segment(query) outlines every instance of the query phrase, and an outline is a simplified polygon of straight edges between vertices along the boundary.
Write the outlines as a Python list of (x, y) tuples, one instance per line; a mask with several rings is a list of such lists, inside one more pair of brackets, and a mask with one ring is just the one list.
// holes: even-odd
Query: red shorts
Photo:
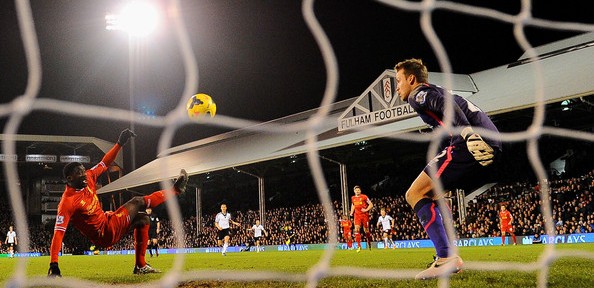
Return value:
[(502, 226), (501, 229), (502, 232), (514, 233), (513, 227), (511, 226)]
[(369, 227), (369, 214), (365, 213), (367, 214), (355, 214), (353, 224), (356, 226), (361, 226), (367, 228)]
[(110, 211), (105, 213), (107, 217), (108, 221), (106, 226), (104, 226), (103, 230), (99, 238), (93, 241), (95, 244), (105, 248), (108, 248), (116, 243), (128, 233), (130, 226), (130, 218), (127, 210), (123, 206), (114, 211)]

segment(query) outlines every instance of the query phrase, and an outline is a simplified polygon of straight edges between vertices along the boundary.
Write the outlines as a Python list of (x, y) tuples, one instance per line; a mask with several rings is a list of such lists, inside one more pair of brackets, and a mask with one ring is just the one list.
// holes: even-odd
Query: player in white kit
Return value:
[(385, 208), (381, 208), (380, 213), (381, 214), (378, 218), (377, 227), (379, 228), (381, 223), (382, 229), (382, 238), (384, 242), (384, 249), (388, 249), (389, 247), (389, 241), (393, 248), (395, 247), (393, 241), (389, 236), (391, 233), (394, 226), (394, 219), (390, 216), (386, 214), (386, 212)]

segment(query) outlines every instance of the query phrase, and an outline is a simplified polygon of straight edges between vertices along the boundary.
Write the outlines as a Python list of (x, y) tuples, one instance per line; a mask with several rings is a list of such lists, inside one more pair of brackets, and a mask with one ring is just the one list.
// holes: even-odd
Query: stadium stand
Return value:
[[(466, 222), (458, 223), (455, 202), (453, 206), (456, 232), (460, 238), (494, 237), (499, 235), (498, 220), (499, 205), (505, 202), (514, 216), (517, 235), (533, 236), (536, 232), (541, 235), (545, 234), (543, 218), (540, 209), (539, 183), (521, 182), (495, 185), (470, 202), (467, 208)], [(557, 234), (594, 233), (594, 169), (580, 176), (550, 180), (551, 200)], [(288, 207), (274, 208), (267, 211), (268, 224), (266, 228), (270, 235), (263, 240), (263, 245), (279, 245), (285, 242), (280, 228), (288, 222), (296, 232), (295, 243), (306, 244), (326, 243), (327, 239), (327, 227), (320, 204), (307, 204), (296, 207)], [(394, 231), (395, 239), (404, 240), (426, 239), (427, 236), (416, 220), (411, 210), (406, 206), (403, 195), (372, 199), (378, 207), (372, 211), (374, 222), (378, 215), (380, 207), (388, 208), (388, 213), (394, 217), (396, 225)], [(184, 218), (185, 247), (213, 247), (216, 242), (216, 233), (213, 223), (215, 214), (203, 215), (203, 231), (196, 234), (196, 222), (194, 216)], [(53, 227), (51, 223), (43, 225), (31, 225), (31, 251), (47, 254), (50, 244)], [(242, 223), (242, 229), (235, 229), (232, 245), (238, 245), (247, 242), (251, 234), (248, 230), (258, 217), (258, 211), (243, 211), (233, 212), (235, 221)], [(81, 254), (92, 244), (73, 229), (68, 229), (69, 240), (64, 243), (64, 253)], [(174, 246), (174, 235), (169, 220), (165, 219), (162, 222), (162, 231), (160, 238), (162, 248), (170, 248)], [(0, 203), (0, 227), (7, 227), (13, 223), (11, 214), (4, 198)], [(116, 250), (133, 249), (133, 239), (131, 234), (111, 249)], [(373, 230), (374, 241), (381, 241), (380, 230)], [(340, 203), (334, 200), (335, 211), (341, 211)]]

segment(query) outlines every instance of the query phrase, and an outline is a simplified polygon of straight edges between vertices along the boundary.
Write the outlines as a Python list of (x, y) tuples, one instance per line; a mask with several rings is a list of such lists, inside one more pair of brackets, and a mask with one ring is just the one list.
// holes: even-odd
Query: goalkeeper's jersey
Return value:
[[(441, 87), (431, 84), (424, 83), (416, 87), (409, 96), (408, 102), (426, 124), (432, 128), (445, 125), (443, 121), (444, 117), (446, 102), (446, 91)], [(451, 94), (454, 98), (454, 111), (453, 126), (458, 127), (469, 126), (478, 127), (498, 133), (498, 130), (486, 113), (469, 101), (456, 94)], [(500, 139), (495, 139), (483, 136), (482, 138), (492, 147), (501, 151), (502, 146)], [(462, 144), (466, 141), (457, 133), (452, 135), (447, 145), (454, 146)]]

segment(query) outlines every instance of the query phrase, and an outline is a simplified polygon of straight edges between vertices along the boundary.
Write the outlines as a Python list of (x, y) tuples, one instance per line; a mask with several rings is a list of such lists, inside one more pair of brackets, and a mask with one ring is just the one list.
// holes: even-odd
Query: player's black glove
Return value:
[(50, 265), (50, 267), (48, 271), (48, 277), (62, 277), (61, 272), (60, 270), (57, 262), (51, 262)]
[(484, 141), (481, 136), (473, 131), (471, 127), (467, 127), (462, 130), (461, 135), (466, 142), (468, 150), (479, 163), (483, 166), (487, 166), (493, 163), (494, 153), (493, 148)]
[(126, 128), (120, 134), (119, 138), (117, 142), (120, 146), (124, 146), (128, 141), (131, 137), (136, 137), (136, 134), (132, 131), (130, 129)]

